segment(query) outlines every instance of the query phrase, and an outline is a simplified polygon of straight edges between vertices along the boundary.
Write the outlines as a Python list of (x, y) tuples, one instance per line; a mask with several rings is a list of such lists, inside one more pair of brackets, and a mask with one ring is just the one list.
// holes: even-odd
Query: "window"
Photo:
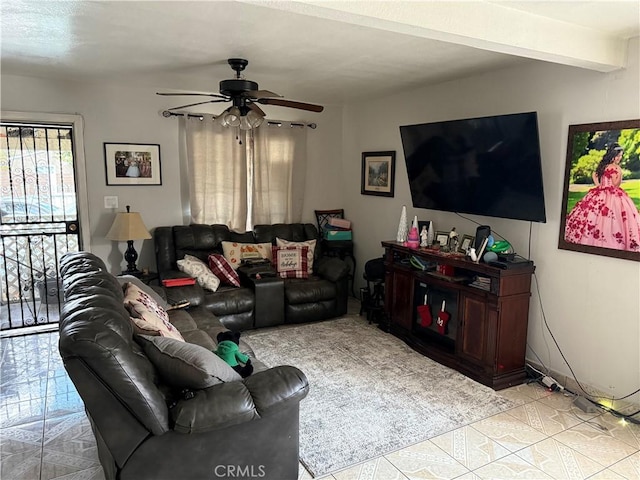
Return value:
[(249, 230), (256, 224), (288, 223), (301, 221), (306, 167), (306, 128), (284, 122), (266, 123), (258, 129), (245, 132), (239, 131), (246, 138), (240, 143), (236, 137), (237, 131), (217, 124), (209, 114), (201, 118), (195, 117), (182, 117), (185, 123), (189, 177), (191, 215), (193, 223), (224, 224), (235, 230), (243, 231)]

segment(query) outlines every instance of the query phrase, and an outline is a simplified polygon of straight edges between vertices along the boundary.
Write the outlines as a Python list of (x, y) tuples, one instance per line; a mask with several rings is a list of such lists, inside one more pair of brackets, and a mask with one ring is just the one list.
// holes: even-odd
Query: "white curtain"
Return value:
[(306, 171), (306, 145), (307, 127), (286, 122), (262, 125), (254, 134), (253, 167), (252, 224), (290, 223), (301, 221)]
[(204, 114), (201, 119), (197, 117), (183, 117), (186, 135), (186, 149), (189, 174), (189, 192), (192, 223), (224, 224), (237, 231), (249, 230), (256, 224), (287, 223), (301, 221), (306, 169), (306, 127), (292, 125), (286, 122), (269, 125), (266, 121), (261, 127), (246, 133), (240, 132), (242, 142), (237, 138), (238, 130), (221, 126), (214, 122), (214, 116)]
[(214, 116), (204, 115), (202, 120), (196, 117), (185, 117), (187, 157), (189, 172), (189, 193), (192, 223), (223, 224), (234, 230), (244, 231), (247, 223), (247, 168), (245, 146), (236, 140), (236, 130), (223, 127), (213, 122)]

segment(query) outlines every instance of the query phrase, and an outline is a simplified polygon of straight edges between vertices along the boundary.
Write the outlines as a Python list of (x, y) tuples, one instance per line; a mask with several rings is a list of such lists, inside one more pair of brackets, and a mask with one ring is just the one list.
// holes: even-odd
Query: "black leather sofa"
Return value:
[[(306, 378), (300, 370), (290, 366), (267, 368), (253, 357), (255, 372), (247, 378), (228, 381), (187, 393), (170, 386), (139, 344), (139, 338), (134, 334), (129, 312), (124, 307), (123, 289), (119, 281), (109, 273), (101, 259), (87, 252), (65, 254), (61, 261), (64, 301), (61, 313), (59, 348), (65, 368), (81, 396), (97, 442), (99, 458), (108, 480), (238, 478), (296, 479), (298, 475), (299, 403), (307, 394), (309, 386)], [(195, 306), (188, 309), (170, 311), (170, 322), (179, 330), (186, 341), (211, 349), (215, 348), (215, 335), (224, 328), (208, 309)], [(249, 347), (241, 342), (242, 350), (254, 356)]]
[[(210, 253), (222, 253), (222, 241), (245, 243), (270, 243), (276, 246), (276, 238), (297, 242), (320, 238), (314, 224), (295, 223), (290, 224), (256, 225), (252, 231), (240, 233), (232, 231), (225, 225), (208, 225), (198, 224), (156, 227), (153, 234), (157, 268), (160, 279), (177, 278), (186, 275), (179, 271), (176, 262), (188, 254), (197, 257), (206, 262)], [(284, 315), (280, 323), (300, 323), (334, 318), (347, 313), (349, 266), (340, 258), (323, 256), (319, 241), (315, 251), (313, 275), (306, 279), (284, 279), (284, 296), (268, 295), (261, 296), (273, 303), (272, 308), (283, 307), (277, 304), (284, 302)], [(226, 328), (240, 331), (259, 327), (264, 324), (258, 312), (271, 310), (270, 305), (256, 305), (255, 291), (250, 284), (239, 287), (220, 286), (215, 292), (205, 290), (203, 305), (218, 317)], [(185, 300), (193, 302), (202, 296), (201, 287), (190, 286), (167, 289), (167, 295), (176, 301)], [(267, 322), (270, 327), (274, 322)]]

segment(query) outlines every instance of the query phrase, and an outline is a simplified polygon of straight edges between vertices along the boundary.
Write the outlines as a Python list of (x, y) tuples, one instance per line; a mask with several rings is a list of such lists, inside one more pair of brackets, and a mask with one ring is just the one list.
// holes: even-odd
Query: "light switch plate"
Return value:
[(104, 207), (107, 208), (118, 208), (118, 197), (116, 196), (104, 196)]

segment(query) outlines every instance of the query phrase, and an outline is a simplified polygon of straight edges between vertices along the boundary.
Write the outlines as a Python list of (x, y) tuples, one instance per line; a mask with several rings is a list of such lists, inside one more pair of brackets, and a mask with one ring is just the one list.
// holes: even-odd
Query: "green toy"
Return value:
[(229, 365), (244, 378), (248, 377), (253, 371), (253, 366), (251, 363), (250, 357), (240, 351), (239, 346), (240, 332), (223, 331), (217, 335), (218, 345), (214, 353)]
[(508, 251), (512, 248), (509, 242), (505, 241), (500, 241), (496, 242), (490, 247), (487, 250), (497, 253), (504, 253)]

